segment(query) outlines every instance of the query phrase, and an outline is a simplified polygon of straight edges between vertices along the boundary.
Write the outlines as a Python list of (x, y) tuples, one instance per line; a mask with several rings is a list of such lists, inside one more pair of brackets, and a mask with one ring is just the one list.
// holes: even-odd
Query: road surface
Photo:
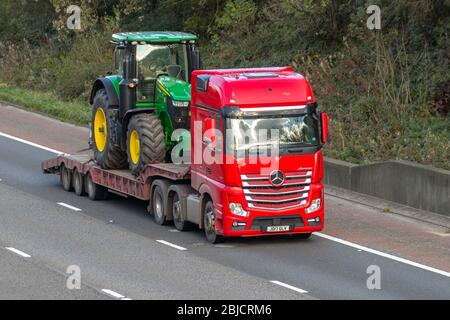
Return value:
[[(206, 242), (201, 231), (177, 232), (173, 226), (158, 226), (146, 212), (146, 203), (113, 195), (108, 200), (97, 202), (63, 191), (56, 176), (41, 174), (40, 162), (55, 155), (52, 151), (33, 144), (39, 144), (62, 151), (72, 152), (85, 147), (88, 131), (3, 105), (0, 109), (0, 216), (0, 299), (28, 298), (39, 299), (59, 298), (64, 299), (408, 299), (450, 299), (450, 241), (448, 230), (394, 215), (388, 215), (376, 209), (347, 200), (329, 196), (326, 200), (326, 229), (309, 240), (297, 240), (288, 236), (260, 238), (232, 239), (221, 245), (211, 245)], [(81, 272), (81, 290), (68, 290), (67, 286), (68, 266), (78, 266)], [(369, 268), (379, 268), (381, 289), (368, 289)]]

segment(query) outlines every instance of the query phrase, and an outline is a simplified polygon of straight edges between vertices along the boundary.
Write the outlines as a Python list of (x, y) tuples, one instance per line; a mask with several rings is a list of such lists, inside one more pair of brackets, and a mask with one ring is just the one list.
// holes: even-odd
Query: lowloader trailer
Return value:
[[(172, 156), (178, 152), (184, 160), (146, 164), (138, 173), (125, 169), (104, 169), (96, 163), (92, 153), (70, 155), (64, 154), (42, 162), (43, 173), (58, 174), (65, 190), (81, 195), (87, 194), (92, 201), (105, 199), (109, 191), (149, 202), (148, 210), (154, 217), (155, 222), (162, 225), (172, 222), (179, 231), (189, 230), (195, 225), (204, 230), (206, 238), (211, 243), (220, 242), (225, 237), (294, 234), (301, 238), (309, 238), (312, 232), (323, 230), (324, 224), (323, 162), (322, 149), (327, 140), (328, 128), (328, 116), (318, 109), (310, 85), (303, 76), (294, 72), (291, 67), (273, 68), (206, 70), (197, 70), (192, 73), (191, 103), (187, 112), (190, 116), (189, 143), (180, 143), (189, 147), (181, 152), (175, 147)], [(186, 133), (179, 136), (186, 140)]]

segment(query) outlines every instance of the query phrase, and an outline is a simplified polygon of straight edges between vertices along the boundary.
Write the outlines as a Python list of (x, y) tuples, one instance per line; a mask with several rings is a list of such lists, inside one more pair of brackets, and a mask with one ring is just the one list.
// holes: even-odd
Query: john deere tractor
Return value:
[(91, 141), (96, 161), (103, 169), (120, 169), (129, 166), (133, 174), (138, 174), (145, 165), (154, 162), (163, 162), (171, 149), (176, 143), (171, 140), (172, 131), (179, 128), (190, 129), (190, 78), (192, 71), (201, 67), (199, 54), (195, 47), (196, 35), (179, 32), (135, 32), (133, 33), (120, 33), (112, 35), (112, 42), (115, 47), (115, 74), (98, 78), (94, 83), (90, 98), (92, 113)]

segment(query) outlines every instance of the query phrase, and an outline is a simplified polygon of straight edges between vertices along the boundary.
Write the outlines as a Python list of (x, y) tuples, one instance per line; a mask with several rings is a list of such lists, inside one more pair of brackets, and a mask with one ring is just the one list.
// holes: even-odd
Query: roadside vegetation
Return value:
[(90, 107), (85, 102), (73, 101), (65, 101), (51, 92), (32, 91), (32, 90), (15, 87), (12, 88), (0, 83), (0, 102), (2, 101), (10, 103), (19, 107), (25, 108), (40, 113), (45, 114), (57, 119), (79, 125), (87, 126), (91, 117)]
[[(446, 0), (429, 1), (417, 0), (378, 1), (330, 0), (225, 0), (166, 0), (162, 1), (114, 0), (110, 1), (92, 0), (52, 0), (20, 1), (6, 0), (0, 2), (0, 84), (0, 100), (7, 101), (68, 121), (84, 124), (89, 121), (88, 94), (94, 78), (112, 69), (112, 47), (108, 45), (112, 33), (116, 31), (155, 30), (181, 30), (198, 34), (205, 67), (246, 67), (291, 65), (311, 81), (319, 105), (331, 115), (332, 141), (324, 151), (328, 156), (357, 163), (363, 163), (391, 159), (405, 159), (450, 170), (450, 78), (449, 65), (450, 53), (448, 33), (450, 26), (450, 2)], [(73, 31), (66, 28), (67, 8), (72, 4), (78, 4), (82, 10), (81, 30)], [(381, 7), (381, 30), (369, 30), (366, 25), (367, 16), (366, 9), (372, 3)]]

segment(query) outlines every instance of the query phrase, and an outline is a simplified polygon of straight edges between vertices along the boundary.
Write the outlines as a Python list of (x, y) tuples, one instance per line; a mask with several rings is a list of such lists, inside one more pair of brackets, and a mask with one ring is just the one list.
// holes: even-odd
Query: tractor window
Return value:
[(186, 45), (180, 44), (156, 45), (144, 44), (146, 45), (138, 45), (136, 51), (137, 69), (137, 73), (140, 84), (140, 89), (138, 86), (138, 101), (154, 101), (154, 91), (155, 81), (158, 76), (164, 75), (176, 78), (180, 80), (187, 81), (188, 70)]
[(115, 70), (119, 75), (123, 76), (123, 66), (124, 56), (125, 50), (116, 48), (114, 53), (115, 63)]
[(138, 70), (138, 75), (141, 75), (145, 77), (151, 77), (155, 78), (160, 75), (168, 75), (182, 80), (187, 81), (186, 77), (188, 69), (187, 60), (187, 53), (186, 46), (181, 44), (172, 44), (170, 45), (138, 45), (136, 54)]

